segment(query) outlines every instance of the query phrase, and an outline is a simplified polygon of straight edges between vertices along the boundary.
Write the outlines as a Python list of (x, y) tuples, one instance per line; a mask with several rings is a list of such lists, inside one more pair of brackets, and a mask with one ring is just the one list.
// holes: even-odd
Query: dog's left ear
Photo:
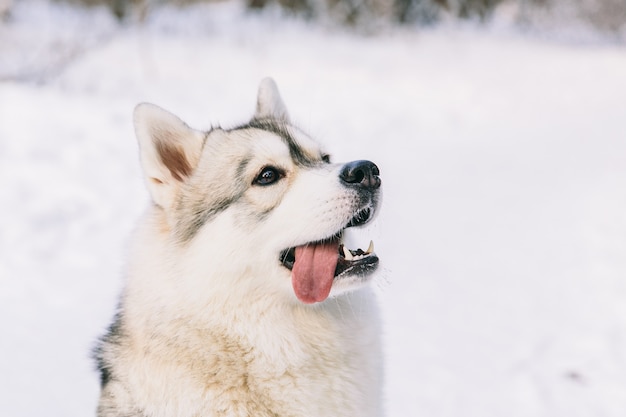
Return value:
[(156, 204), (167, 210), (172, 206), (180, 186), (191, 174), (199, 161), (205, 137), (204, 133), (192, 129), (176, 116), (152, 104), (142, 103), (135, 108), (134, 117), (136, 135), (138, 140), (140, 149), (141, 163), (151, 197)]
[(272, 118), (287, 122), (289, 121), (289, 116), (284, 103), (281, 97), (276, 84), (272, 78), (266, 78), (261, 81), (258, 92), (256, 111), (254, 118), (259, 119)]

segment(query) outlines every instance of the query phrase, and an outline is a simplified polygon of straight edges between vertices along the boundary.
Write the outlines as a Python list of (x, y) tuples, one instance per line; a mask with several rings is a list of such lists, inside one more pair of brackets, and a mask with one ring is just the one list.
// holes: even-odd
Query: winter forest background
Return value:
[[(486, 22), (498, 9), (507, 8), (514, 9), (513, 18), (520, 25), (539, 24), (549, 24), (578, 21), (602, 31), (619, 31), (623, 28), (626, 14), (626, 2), (619, 0), (364, 0), (245, 0), (245, 6), (253, 10), (277, 6), (288, 12), (310, 19), (329, 19), (336, 22), (352, 25), (370, 26), (376, 22), (430, 25), (449, 19), (476, 19)], [(90, 6), (105, 5), (121, 20), (131, 15), (137, 15), (144, 19), (151, 8), (168, 3), (183, 7), (190, 4), (216, 1), (200, 0), (57, 0)], [(10, 5), (13, 0), (3, 0), (5, 10), (10, 10)]]
[(375, 223), (354, 238), (358, 247), (373, 239), (384, 269), (376, 283), (383, 321), (386, 408), (390, 417), (623, 417), (626, 412), (626, 6), (624, 0), (235, 0), (209, 2), (186, 0), (0, 0), (0, 417), (74, 417), (94, 415), (99, 380), (89, 356), (90, 348), (111, 319), (121, 287), (128, 239), (147, 202), (138, 162), (132, 124), (132, 108), (141, 101), (153, 102), (177, 114), (196, 129), (240, 124), (253, 114), (257, 83), (268, 74), (275, 78), (294, 120), (327, 146), (334, 160), (371, 159), (381, 168), (384, 191), (383, 208)]

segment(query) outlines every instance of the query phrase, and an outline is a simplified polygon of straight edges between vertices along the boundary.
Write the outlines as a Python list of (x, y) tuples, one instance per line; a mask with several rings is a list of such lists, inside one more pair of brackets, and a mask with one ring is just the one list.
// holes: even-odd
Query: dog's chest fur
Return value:
[(349, 250), (341, 242), (344, 229), (364, 224), (378, 207), (380, 180), (377, 166), (368, 160), (335, 165), (316, 143), (291, 125), (273, 81), (264, 81), (259, 91), (257, 111), (252, 123), (234, 130), (194, 131), (175, 116), (151, 105), (140, 105), (134, 114), (142, 164), (152, 203), (136, 231), (130, 250), (125, 286), (117, 316), (107, 334), (98, 343), (95, 352), (102, 385), (97, 417), (381, 417), (381, 359), (378, 315), (371, 289), (366, 285), (379, 260), (372, 250)]
[[(204, 311), (201, 319), (198, 315), (186, 317), (184, 311), (179, 311), (179, 317), (165, 320), (158, 316), (133, 315), (133, 320), (119, 323), (119, 344), (113, 339), (103, 346), (102, 357), (116, 357), (116, 368), (112, 379), (102, 394), (116, 397), (116, 408), (100, 416), (235, 416), (336, 416), (381, 416), (378, 387), (374, 382), (380, 380), (378, 325), (370, 294), (366, 291), (332, 301), (330, 308), (310, 309), (294, 305), (289, 308), (271, 306), (259, 299), (257, 303), (227, 306), (218, 302)], [(220, 325), (206, 326), (206, 317), (219, 317)]]

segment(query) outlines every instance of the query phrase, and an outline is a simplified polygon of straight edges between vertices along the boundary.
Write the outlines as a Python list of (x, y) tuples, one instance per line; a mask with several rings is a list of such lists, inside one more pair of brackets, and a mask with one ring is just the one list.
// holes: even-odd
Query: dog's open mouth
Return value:
[(309, 243), (284, 250), (280, 255), (279, 259), (283, 266), (292, 271), (292, 283), (295, 294), (302, 302), (309, 303), (320, 302), (327, 299), (334, 281), (349, 276), (364, 276), (368, 275), (376, 270), (379, 260), (374, 251), (374, 246), (371, 240), (367, 251), (359, 248), (355, 250), (347, 248), (342, 242), (343, 230), (348, 227), (358, 226), (366, 223), (371, 218), (371, 211), (367, 209), (357, 213), (343, 229), (329, 239)]

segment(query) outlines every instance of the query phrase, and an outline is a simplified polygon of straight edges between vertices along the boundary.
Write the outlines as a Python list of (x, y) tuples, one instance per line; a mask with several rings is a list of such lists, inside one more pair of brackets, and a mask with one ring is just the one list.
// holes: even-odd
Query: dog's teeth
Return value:
[(353, 260), (354, 257), (353, 256), (349, 249), (345, 248), (347, 247), (345, 246), (342, 247), (345, 259), (349, 261)]
[(368, 248), (365, 253), (368, 254), (370, 254), (374, 252), (374, 246), (373, 241), (370, 241), (369, 247)]

